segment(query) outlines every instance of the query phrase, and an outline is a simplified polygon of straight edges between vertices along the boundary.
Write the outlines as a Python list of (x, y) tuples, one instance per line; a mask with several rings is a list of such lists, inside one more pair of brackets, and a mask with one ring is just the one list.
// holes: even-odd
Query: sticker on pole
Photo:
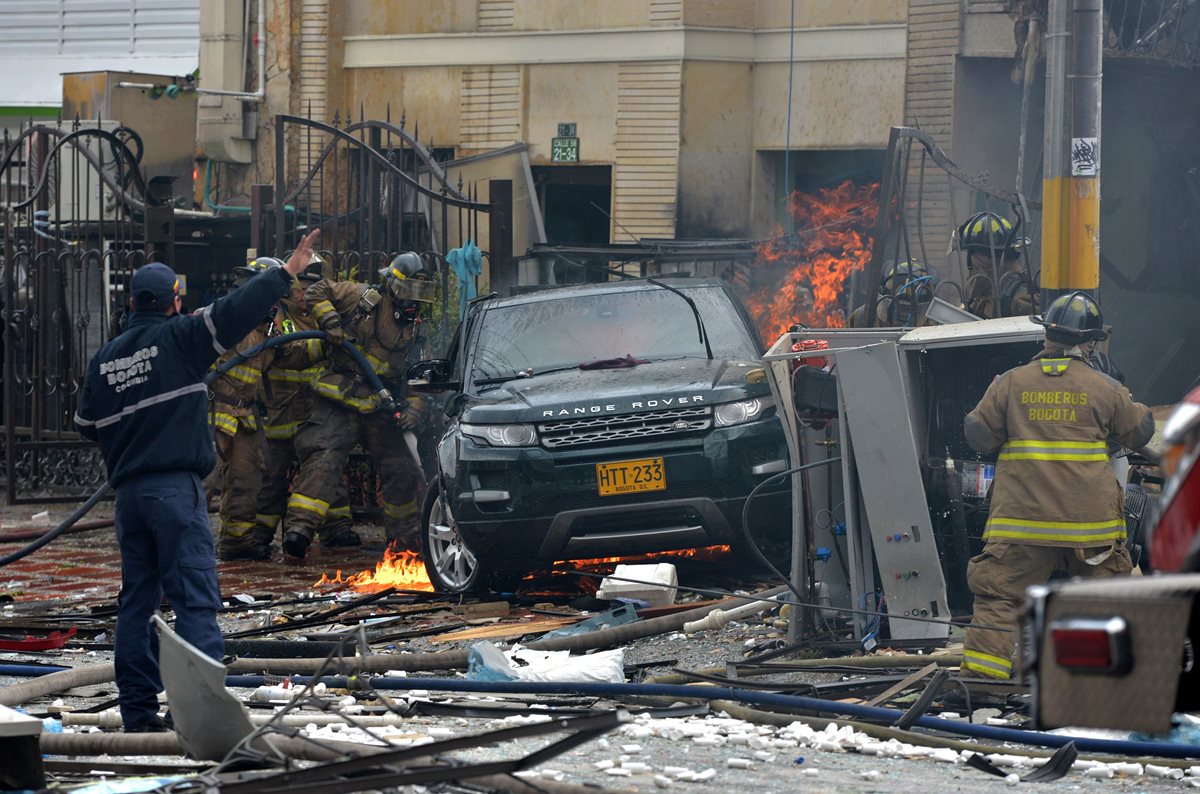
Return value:
[(1073, 138), (1071, 150), (1072, 176), (1096, 176), (1099, 171), (1099, 147), (1097, 138), (1092, 137), (1088, 138)]

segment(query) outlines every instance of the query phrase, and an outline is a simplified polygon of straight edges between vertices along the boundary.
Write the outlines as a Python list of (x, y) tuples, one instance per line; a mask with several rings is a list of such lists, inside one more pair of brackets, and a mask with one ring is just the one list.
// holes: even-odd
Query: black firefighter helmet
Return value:
[(1047, 340), (1063, 344), (1075, 345), (1090, 341), (1103, 341), (1110, 334), (1103, 321), (1103, 316), (1099, 305), (1091, 295), (1083, 291), (1076, 291), (1057, 297), (1041, 316), (1031, 316), (1031, 320), (1045, 328)]

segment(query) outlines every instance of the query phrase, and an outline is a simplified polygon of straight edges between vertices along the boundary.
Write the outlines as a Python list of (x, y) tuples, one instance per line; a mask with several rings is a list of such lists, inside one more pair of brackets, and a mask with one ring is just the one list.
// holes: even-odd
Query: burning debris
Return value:
[(383, 559), (376, 564), (374, 571), (365, 570), (344, 576), (342, 570), (338, 569), (332, 578), (326, 573), (312, 585), (317, 588), (338, 586), (349, 588), (359, 592), (376, 592), (388, 588), (394, 588), (401, 591), (432, 592), (434, 588), (426, 572), (424, 563), (419, 552), (410, 550), (398, 550), (392, 545), (385, 549)]
[(860, 184), (848, 180), (835, 187), (822, 189), (814, 193), (794, 192), (788, 201), (794, 229), (790, 234), (782, 229), (757, 248), (758, 261), (743, 283), (744, 301), (763, 339), (770, 343), (798, 323), (813, 327), (844, 327), (848, 280), (853, 273), (862, 271), (870, 259), (873, 231), (878, 213), (878, 183)]

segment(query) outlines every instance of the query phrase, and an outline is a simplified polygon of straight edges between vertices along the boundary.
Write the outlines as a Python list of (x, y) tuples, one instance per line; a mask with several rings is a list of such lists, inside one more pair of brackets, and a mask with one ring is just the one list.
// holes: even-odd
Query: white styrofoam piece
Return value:
[(669, 606), (675, 602), (678, 580), (675, 566), (670, 563), (656, 563), (654, 564), (618, 564), (611, 576), (603, 580), (596, 596), (601, 599), (612, 599), (623, 598), (647, 602), (653, 607)]

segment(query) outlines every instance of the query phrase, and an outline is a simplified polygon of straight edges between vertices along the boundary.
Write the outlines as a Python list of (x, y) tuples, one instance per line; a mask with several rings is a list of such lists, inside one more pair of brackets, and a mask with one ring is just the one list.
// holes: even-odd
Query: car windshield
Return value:
[[(651, 287), (596, 293), (489, 309), (484, 316), (473, 373), (475, 380), (500, 379), (555, 370), (629, 356), (644, 361), (708, 356), (699, 337), (694, 313), (682, 297), (662, 288)], [(756, 345), (727, 293), (718, 287), (684, 287), (680, 289), (693, 299), (703, 318), (715, 358), (757, 359)]]

